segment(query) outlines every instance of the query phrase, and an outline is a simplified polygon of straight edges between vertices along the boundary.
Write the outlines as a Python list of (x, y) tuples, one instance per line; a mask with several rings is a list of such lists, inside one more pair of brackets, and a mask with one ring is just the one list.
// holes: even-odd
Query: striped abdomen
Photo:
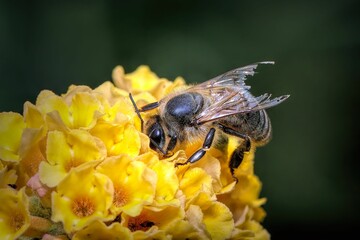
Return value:
[(272, 131), (271, 124), (270, 120), (265, 110), (263, 110), (234, 115), (220, 120), (219, 123), (224, 125), (240, 133), (248, 135), (257, 145), (264, 145), (270, 141)]

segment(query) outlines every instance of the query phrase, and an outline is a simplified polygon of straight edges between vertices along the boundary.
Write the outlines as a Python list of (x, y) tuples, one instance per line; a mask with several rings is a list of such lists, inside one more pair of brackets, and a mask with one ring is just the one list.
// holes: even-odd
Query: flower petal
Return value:
[(94, 221), (94, 222), (84, 228), (76, 233), (73, 237), (72, 239), (75, 240), (80, 240), (85, 239), (90, 240), (111, 239), (121, 239), (132, 240), (133, 238), (131, 232), (128, 228), (124, 227), (119, 223), (115, 222), (108, 226), (103, 222), (99, 221)]
[(21, 137), (25, 124), (23, 118), (20, 114), (12, 112), (1, 112), (0, 115), (0, 159), (6, 161), (16, 162), (19, 160), (18, 151), (20, 143)]
[(2, 188), (0, 191), (0, 239), (15, 239), (22, 235), (30, 225), (30, 215), (28, 211), (28, 206), (29, 204), (28, 199), (25, 193), (25, 188), (23, 188), (18, 192), (12, 189), (8, 188)]
[(232, 215), (229, 209), (223, 204), (219, 202), (213, 202), (213, 204), (208, 208), (203, 210), (204, 218), (203, 216), (203, 221), (205, 225), (207, 230), (210, 234), (212, 239), (227, 239), (231, 234), (234, 227), (234, 221), (232, 217)]
[(109, 210), (113, 200), (114, 189), (111, 180), (106, 176), (95, 171), (93, 164), (85, 164), (85, 165), (72, 169), (65, 179), (57, 185), (57, 190), (52, 193), (52, 220), (56, 222), (60, 221), (63, 223), (65, 231), (69, 233), (79, 230), (88, 225), (95, 220), (107, 221), (112, 218), (109, 214)]
[(46, 153), (47, 157), (47, 162), (41, 162), (39, 168), (40, 178), (43, 183), (50, 187), (55, 187), (67, 174), (71, 169), (84, 163), (103, 159), (105, 157), (106, 153), (104, 146), (98, 145), (102, 142), (97, 141), (91, 134), (86, 131), (74, 129), (72, 130), (66, 136), (63, 132), (57, 131), (52, 131), (48, 133)]
[(96, 168), (98, 172), (107, 176), (112, 180), (114, 187), (114, 196), (113, 203), (111, 207), (111, 212), (116, 216), (123, 212), (131, 216), (139, 215), (144, 205), (149, 204), (153, 201), (157, 179), (155, 172), (148, 168), (147, 168), (145, 164), (139, 161), (134, 161), (127, 155), (119, 155), (121, 156), (111, 157), (106, 159)]
[(72, 103), (70, 107), (70, 111), (72, 114), (72, 128), (92, 128), (96, 122), (97, 116), (96, 112), (103, 112), (102, 106), (101, 106), (99, 102), (94, 96), (89, 93), (80, 92), (75, 95), (72, 99)]

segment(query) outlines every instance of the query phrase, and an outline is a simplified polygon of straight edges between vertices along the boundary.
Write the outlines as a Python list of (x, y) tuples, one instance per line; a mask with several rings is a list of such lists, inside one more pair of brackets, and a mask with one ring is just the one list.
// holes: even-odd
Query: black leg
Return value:
[(199, 160), (204, 156), (207, 150), (211, 147), (215, 134), (215, 129), (213, 128), (211, 128), (207, 134), (204, 140), (202, 148), (201, 148), (191, 155), (186, 162), (182, 163), (176, 163), (175, 166), (176, 167), (179, 165), (185, 165), (189, 163), (193, 163), (198, 161)]
[(247, 147), (251, 146), (248, 144), (246, 140), (240, 144), (234, 151), (231, 156), (229, 164), (230, 171), (233, 178), (237, 183), (238, 181), (239, 180), (235, 177), (234, 172), (240, 165), (242, 162), (244, 157), (244, 153), (249, 151), (251, 149)]
[(248, 135), (240, 133), (234, 130), (223, 125), (219, 125), (223, 132), (224, 132), (231, 135), (244, 139), (244, 140), (234, 151), (231, 156), (229, 164), (230, 171), (233, 178), (238, 183), (238, 179), (234, 176), (234, 172), (240, 165), (243, 160), (245, 152), (249, 152), (251, 148), (251, 141)]

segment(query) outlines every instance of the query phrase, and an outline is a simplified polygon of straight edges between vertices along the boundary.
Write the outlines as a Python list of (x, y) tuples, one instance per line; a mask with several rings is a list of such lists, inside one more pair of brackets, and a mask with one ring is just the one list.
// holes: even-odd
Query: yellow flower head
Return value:
[[(203, 139), (180, 143), (168, 157), (150, 148), (150, 139), (142, 130), (142, 123), (129, 96), (129, 92), (138, 107), (158, 101), (167, 95), (188, 87), (183, 79), (179, 77), (172, 81), (159, 77), (146, 66), (141, 66), (132, 73), (126, 73), (122, 67), (118, 66), (113, 71), (114, 84), (108, 81), (93, 89), (86, 86), (70, 86), (66, 93), (59, 95), (47, 90), (41, 91), (35, 103), (25, 102), (23, 116), (16, 113), (0, 113), (0, 234), (1, 239), (11, 239), (23, 236), (32, 236), (48, 238), (52, 236), (74, 239), (269, 239), (269, 233), (260, 225), (266, 213), (262, 208), (265, 198), (260, 198), (261, 182), (254, 174), (254, 148), (246, 153), (241, 164), (234, 173), (239, 182), (235, 182), (229, 170), (229, 159), (239, 143), (239, 139), (224, 136), (222, 145), (211, 147), (202, 159), (193, 164), (182, 165), (175, 167), (176, 163), (183, 163), (203, 145)], [(145, 124), (159, 110), (155, 109), (140, 113)], [(30, 199), (38, 199), (29, 202), (23, 186), (27, 186), (26, 192)]]

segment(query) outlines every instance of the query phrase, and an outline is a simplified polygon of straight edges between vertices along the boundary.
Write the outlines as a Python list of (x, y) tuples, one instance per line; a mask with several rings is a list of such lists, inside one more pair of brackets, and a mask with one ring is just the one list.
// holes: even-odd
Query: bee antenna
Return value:
[(131, 93), (129, 93), (129, 97), (134, 107), (135, 111), (139, 118), (141, 122), (141, 130), (143, 133), (143, 126), (144, 122), (140, 114), (140, 112), (133, 98)]

